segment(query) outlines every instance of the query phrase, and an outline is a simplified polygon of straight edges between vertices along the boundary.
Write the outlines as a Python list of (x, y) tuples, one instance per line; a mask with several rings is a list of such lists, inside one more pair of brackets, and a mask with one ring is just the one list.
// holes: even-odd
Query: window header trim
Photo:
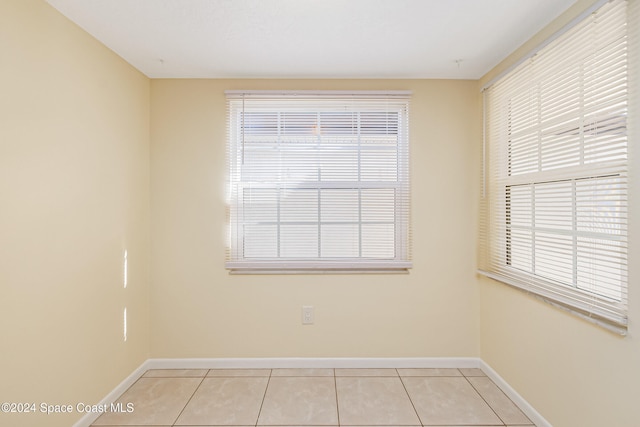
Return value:
[(331, 98), (352, 98), (385, 97), (403, 99), (408, 98), (412, 95), (412, 91), (401, 90), (373, 91), (364, 91), (318, 90), (226, 90), (225, 94), (228, 99), (257, 98), (269, 98), (273, 97), (282, 98), (290, 97), (293, 98), (310, 96), (316, 98), (322, 97)]

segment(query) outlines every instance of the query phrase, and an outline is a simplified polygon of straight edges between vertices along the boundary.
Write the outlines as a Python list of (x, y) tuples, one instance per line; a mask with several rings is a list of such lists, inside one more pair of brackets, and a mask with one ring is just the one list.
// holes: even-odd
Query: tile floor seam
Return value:
[(507, 425), (505, 421), (489, 403), (485, 398), (467, 377), (463, 375), (464, 378), (467, 382), (480, 397), (491, 410), (498, 418), (502, 423), (503, 427)]
[(171, 424), (172, 427), (175, 426), (178, 420), (182, 414), (197, 392), (199, 388), (200, 388), (206, 377), (206, 373), (205, 375), (201, 380), (197, 387), (196, 387), (194, 391), (183, 407), (178, 414), (176, 418)]
[(253, 427), (257, 427), (263, 407), (267, 392), (271, 379), (273, 373), (273, 369), (269, 369), (269, 375), (267, 380), (267, 384), (266, 384), (258, 413)]
[[(399, 378), (402, 385), (414, 411), (421, 426), (424, 426), (424, 423), (421, 418), (410, 395), (403, 380), (402, 376), (398, 374), (398, 378)], [(399, 372), (396, 367), (396, 372), (399, 374)]]
[(337, 422), (338, 427), (342, 426), (341, 425), (340, 418), (340, 412), (338, 400), (338, 393), (337, 382), (336, 371), (334, 368), (334, 375), (333, 379), (334, 379), (335, 398), (336, 402)]
[[(534, 424), (530, 424), (533, 422), (529, 417), (520, 407), (520, 406), (515, 403), (497, 384), (490, 379), (489, 380), (504, 396), (507, 400), (513, 404), (515, 408), (516, 408), (529, 420), (529, 424), (518, 424), (508, 423), (504, 420), (505, 425), (514, 426), (523, 426), (527, 427)], [(473, 387), (473, 382), (472, 384), (470, 380), (468, 380), (471, 384)], [(502, 421), (502, 417), (498, 417), (501, 419)]]

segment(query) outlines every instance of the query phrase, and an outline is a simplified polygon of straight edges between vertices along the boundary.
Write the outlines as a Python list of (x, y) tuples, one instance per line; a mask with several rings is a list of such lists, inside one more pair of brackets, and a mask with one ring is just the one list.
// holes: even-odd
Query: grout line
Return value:
[(255, 424), (254, 426), (257, 427), (258, 425), (259, 420), (263, 407), (267, 392), (269, 386), (273, 371), (273, 369), (269, 369), (269, 375), (267, 379), (267, 382), (263, 396), (258, 413)]
[(467, 382), (473, 389), (481, 398), (485, 403), (492, 411), (498, 418), (502, 423), (502, 424), (506, 426), (506, 423), (484, 397), (476, 388), (466, 376), (464, 378)]
[(417, 410), (416, 409), (412, 399), (404, 383), (403, 379), (399, 374), (396, 367), (396, 371), (398, 374), (398, 378), (399, 378), (402, 385), (416, 415), (418, 420), (419, 420), (421, 426), (425, 426)]
[(114, 401), (116, 401), (118, 400), (143, 378), (150, 378), (148, 377), (141, 376), (133, 382), (124, 392), (117, 397)]
[(203, 377), (198, 385), (182, 409), (179, 413), (176, 418), (172, 423), (173, 424), (170, 425), (175, 426), (175, 424), (182, 414), (197, 392), (202, 384), (206, 377), (207, 376)]
[(334, 386), (335, 390), (336, 402), (337, 420), (338, 426), (341, 426), (340, 417), (340, 412), (338, 398), (337, 379), (338, 378), (335, 374), (335, 368), (334, 370)]
[[(520, 412), (529, 420), (529, 424), (510, 424), (510, 425), (527, 427), (534, 426), (533, 422), (525, 412), (495, 383), (492, 379), (487, 376), (481, 377), (478, 376), (470, 378), (487, 378), (508, 401), (512, 403), (515, 408)], [(467, 379), (474, 389), (476, 387)], [(476, 389), (477, 392), (482, 396), (482, 394)], [(487, 402), (488, 405), (493, 409), (493, 407)], [(496, 413), (501, 420), (503, 419)], [(506, 421), (502, 421), (506, 425)], [(484, 396), (483, 399), (484, 401)]]

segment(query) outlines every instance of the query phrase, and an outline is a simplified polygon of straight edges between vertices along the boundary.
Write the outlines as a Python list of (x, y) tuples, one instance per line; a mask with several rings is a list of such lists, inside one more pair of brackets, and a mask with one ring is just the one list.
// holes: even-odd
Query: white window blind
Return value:
[(485, 91), (485, 160), (480, 235), (480, 271), (488, 276), (525, 290), (620, 333), (626, 333), (627, 309), (628, 146), (630, 71), (634, 49), (631, 42), (627, 0), (615, 0), (604, 5), (501, 78)]
[(228, 116), (229, 206), (229, 246), (226, 267), (235, 272), (296, 271), (396, 271), (410, 268), (408, 137), (409, 94), (405, 92), (294, 92), (243, 92), (227, 91)]

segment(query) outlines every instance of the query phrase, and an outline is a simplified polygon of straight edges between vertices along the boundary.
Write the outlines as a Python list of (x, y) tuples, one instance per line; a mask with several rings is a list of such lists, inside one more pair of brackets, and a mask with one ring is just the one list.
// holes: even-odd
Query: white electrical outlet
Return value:
[(302, 309), (302, 324), (313, 324), (314, 322), (314, 307), (312, 306), (303, 306)]

